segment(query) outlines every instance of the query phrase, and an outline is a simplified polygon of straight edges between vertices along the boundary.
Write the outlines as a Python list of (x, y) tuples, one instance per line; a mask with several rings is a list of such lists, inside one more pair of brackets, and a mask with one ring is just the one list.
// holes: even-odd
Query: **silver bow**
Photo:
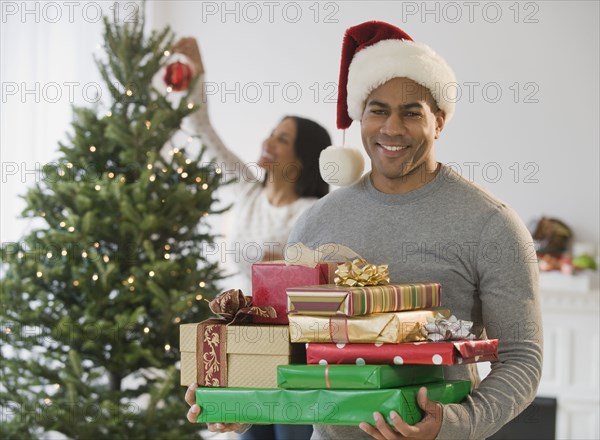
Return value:
[(453, 315), (446, 319), (443, 315), (439, 314), (434, 318), (427, 318), (428, 323), (424, 325), (423, 332), (427, 339), (434, 342), (446, 340), (472, 340), (477, 339), (471, 331), (473, 325), (473, 321), (459, 320)]

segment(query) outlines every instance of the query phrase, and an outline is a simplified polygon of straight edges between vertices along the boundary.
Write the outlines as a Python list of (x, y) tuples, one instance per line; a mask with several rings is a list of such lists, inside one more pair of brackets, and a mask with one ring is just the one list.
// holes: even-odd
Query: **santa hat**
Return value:
[(374, 89), (397, 77), (404, 77), (412, 80), (428, 89), (440, 109), (445, 112), (445, 122), (449, 121), (454, 113), (457, 89), (456, 84), (456, 77), (446, 61), (425, 44), (413, 41), (409, 35), (400, 29), (385, 22), (371, 21), (347, 29), (343, 42), (339, 81), (337, 109), (337, 124), (340, 129), (348, 128), (354, 120), (360, 120), (364, 109), (365, 100)]
[[(369, 21), (347, 29), (343, 41), (338, 90), (337, 113), (337, 128), (342, 129), (348, 128), (354, 120), (360, 120), (363, 112), (366, 99), (373, 90), (395, 77), (404, 77), (412, 80), (428, 89), (440, 109), (444, 111), (446, 123), (450, 120), (454, 113), (457, 89), (455, 75), (445, 60), (425, 44), (416, 42), (406, 33), (400, 29), (385, 22)], [(324, 179), (330, 183), (338, 185), (347, 185), (359, 179), (362, 169), (353, 165), (352, 173), (347, 172), (336, 182), (330, 182), (326, 177), (322, 166), (321, 173)], [(343, 149), (336, 147), (336, 152), (323, 150), (321, 160), (330, 166), (335, 160), (334, 154), (339, 155)], [(349, 148), (350, 155), (356, 156)]]

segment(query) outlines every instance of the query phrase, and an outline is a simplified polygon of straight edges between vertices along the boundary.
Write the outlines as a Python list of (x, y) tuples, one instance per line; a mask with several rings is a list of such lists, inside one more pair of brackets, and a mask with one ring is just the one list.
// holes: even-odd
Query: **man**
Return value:
[[(424, 280), (441, 282), (443, 291), (442, 304), (459, 318), (474, 321), (479, 334), (499, 339), (499, 362), (493, 364), (490, 375), (479, 385), (477, 371), (473, 364), (447, 367), (446, 379), (471, 379), (475, 387), (463, 404), (443, 405), (429, 401), (422, 389), (418, 401), (427, 416), (419, 423), (411, 427), (392, 414), (393, 426), (387, 425), (379, 413), (374, 415), (374, 420), (360, 425), (361, 429), (375, 438), (486, 438), (528, 406), (533, 399), (540, 379), (542, 362), (541, 324), (535, 253), (530, 253), (531, 237), (517, 215), (503, 203), (436, 161), (434, 143), (453, 114), (455, 97), (450, 94), (456, 81), (453, 72), (442, 58), (425, 45), (413, 42), (403, 31), (385, 23), (367, 22), (349, 29), (346, 33), (342, 55), (338, 109), (338, 128), (346, 128), (355, 120), (360, 120), (363, 145), (371, 161), (372, 170), (353, 186), (337, 190), (318, 202), (300, 218), (290, 236), (289, 243), (301, 242), (312, 248), (325, 243), (337, 243), (348, 246), (370, 262), (389, 265), (391, 280), (410, 282)], [(314, 438), (361, 438), (358, 428), (315, 425)]]
[(355, 120), (360, 120), (363, 145), (371, 161), (371, 171), (350, 187), (337, 190), (320, 200), (300, 218), (290, 236), (289, 243), (302, 243), (314, 249), (323, 243), (338, 243), (351, 248), (371, 263), (388, 264), (392, 281), (433, 281), (442, 283), (442, 302), (457, 318), (474, 321), (477, 335), (499, 339), (499, 362), (493, 363), (491, 373), (480, 383), (474, 364), (445, 367), (445, 379), (471, 379), (474, 388), (463, 404), (442, 404), (427, 400), (425, 388), (419, 392), (418, 403), (425, 413), (423, 420), (411, 427), (393, 412), (389, 414), (394, 426), (387, 424), (379, 412), (359, 426), (314, 425), (313, 439), (370, 438), (384, 439), (405, 438), (487, 438), (526, 408), (534, 398), (542, 369), (542, 335), (536, 262), (530, 235), (516, 214), (505, 204), (436, 161), (434, 143), (453, 114), (455, 97), (450, 94), (452, 84), (456, 82), (453, 72), (442, 58), (425, 45), (413, 42), (406, 33), (386, 23), (367, 22), (347, 30), (342, 51), (338, 106), (338, 128), (346, 129)]

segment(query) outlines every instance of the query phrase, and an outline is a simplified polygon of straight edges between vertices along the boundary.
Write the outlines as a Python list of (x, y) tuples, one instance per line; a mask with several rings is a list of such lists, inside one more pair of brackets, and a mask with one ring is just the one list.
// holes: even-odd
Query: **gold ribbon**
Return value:
[(379, 265), (371, 264), (361, 258), (357, 258), (351, 262), (347, 262), (339, 265), (336, 274), (334, 281), (336, 285), (354, 287), (374, 286), (378, 285), (387, 284), (390, 282), (388, 264)]

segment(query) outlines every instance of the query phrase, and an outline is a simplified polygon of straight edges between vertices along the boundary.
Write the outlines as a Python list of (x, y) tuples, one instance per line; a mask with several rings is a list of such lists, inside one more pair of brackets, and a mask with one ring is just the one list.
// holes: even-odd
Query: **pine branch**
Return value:
[[(0, 302), (5, 306), (0, 311), (0, 317), (5, 325), (3, 339), (13, 352), (0, 366), (4, 384), (0, 391), (0, 405), (16, 405), (16, 415), (0, 427), (2, 437), (37, 438), (46, 430), (57, 430), (72, 438), (144, 437), (151, 433), (161, 437), (182, 438), (198, 431), (184, 420), (174, 365), (178, 358), (178, 323), (209, 315), (205, 302), (197, 299), (216, 295), (216, 283), (223, 277), (219, 267), (199, 252), (203, 245), (214, 241), (214, 235), (206, 228), (205, 215), (214, 215), (215, 191), (223, 182), (212, 166), (202, 163), (203, 152), (191, 159), (183, 148), (167, 157), (162, 149), (179, 130), (183, 119), (197, 109), (187, 107), (187, 94), (175, 105), (152, 86), (152, 81), (166, 61), (164, 53), (175, 39), (169, 27), (145, 37), (143, 12), (133, 23), (121, 24), (104, 19), (105, 59), (96, 58), (96, 64), (108, 91), (110, 113), (99, 116), (95, 108), (75, 108), (68, 141), (59, 144), (59, 156), (43, 180), (26, 192), (24, 216), (42, 218), (46, 224), (27, 234), (18, 243), (2, 245), (0, 251), (6, 270), (0, 280)], [(122, 390), (124, 379), (153, 367), (167, 371), (168, 375), (152, 377), (133, 390)], [(150, 407), (136, 407), (134, 412), (124, 403), (148, 391), (152, 395)], [(98, 410), (94, 417), (81, 413), (81, 407)]]

